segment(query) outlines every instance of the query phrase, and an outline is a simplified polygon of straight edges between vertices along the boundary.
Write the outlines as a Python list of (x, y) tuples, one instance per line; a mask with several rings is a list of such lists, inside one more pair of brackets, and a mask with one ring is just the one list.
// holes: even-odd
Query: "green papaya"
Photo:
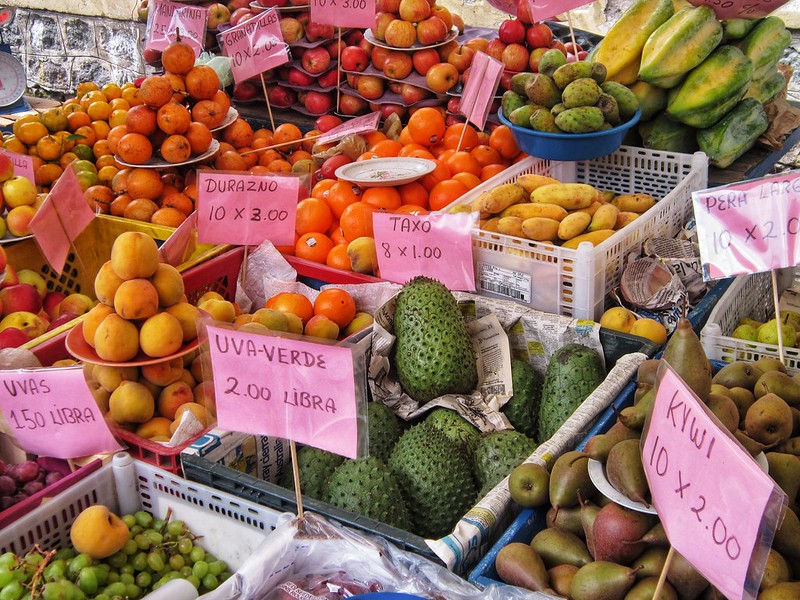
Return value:
[(718, 121), (735, 106), (744, 95), (752, 79), (753, 73), (753, 62), (741, 50), (731, 45), (722, 45), (715, 50), (697, 67), (690, 72), (682, 84), (670, 93), (666, 112), (670, 118), (700, 129), (709, 127)]
[(702, 129), (697, 132), (697, 139), (700, 149), (708, 155), (710, 164), (722, 168), (726, 168), (754, 145), (760, 135), (766, 131), (769, 125), (769, 121), (762, 104), (753, 98), (748, 98), (741, 101), (715, 125), (706, 129)]
[(695, 128), (672, 120), (662, 112), (652, 120), (639, 124), (639, 131), (644, 147), (655, 150), (686, 153), (694, 153), (698, 148)]
[(783, 74), (774, 68), (763, 77), (753, 81), (748, 88), (745, 98), (753, 98), (764, 104), (774, 100), (786, 85), (786, 80)]
[(664, 89), (653, 85), (643, 81), (637, 81), (628, 87), (637, 98), (642, 111), (640, 121), (647, 121), (653, 118), (667, 106), (667, 94)]
[(753, 63), (754, 72), (758, 73), (755, 77), (765, 74), (759, 70), (777, 63), (792, 40), (792, 34), (787, 30), (783, 21), (779, 17), (769, 16), (762, 20), (745, 38), (742, 45), (742, 51)]
[(633, 83), (637, 78), (643, 47), (652, 33), (672, 16), (674, 11), (672, 0), (635, 0), (610, 29), (593, 55), (591, 60), (605, 65), (607, 69), (606, 81), (614, 81), (627, 85)]
[(706, 5), (681, 10), (659, 27), (648, 39), (643, 49), (639, 75), (639, 79), (663, 88), (675, 87), (688, 72), (700, 64), (720, 43), (723, 31), (720, 22), (716, 19), (714, 11)]
[(722, 21), (723, 31), (723, 40), (734, 40), (743, 39), (760, 21), (760, 19), (729, 19)]

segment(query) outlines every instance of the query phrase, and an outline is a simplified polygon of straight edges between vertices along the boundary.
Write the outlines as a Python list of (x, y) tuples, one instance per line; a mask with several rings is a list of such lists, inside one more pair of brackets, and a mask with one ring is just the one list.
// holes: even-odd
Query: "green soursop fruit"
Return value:
[(518, 359), (512, 359), (511, 364), (513, 395), (501, 409), (513, 427), (527, 436), (535, 439), (538, 434), (539, 407), (542, 393), (542, 379), (529, 362)]
[(501, 481), (517, 466), (530, 456), (537, 447), (536, 442), (519, 431), (509, 430), (488, 433), (482, 437), (478, 445), (475, 455), (475, 470), (477, 478), (484, 491), (488, 491)]
[(355, 460), (345, 460), (333, 473), (329, 478), (323, 500), (332, 505), (404, 530), (409, 530), (411, 526), (409, 514), (396, 479), (384, 462), (376, 457), (371, 456)]
[(469, 457), (472, 458), (477, 447), (480, 437), (480, 431), (474, 426), (456, 412), (442, 407), (437, 407), (430, 411), (425, 419), (425, 423), (439, 430), (453, 442), (463, 446)]
[(389, 466), (396, 478), (405, 499), (411, 518), (413, 532), (427, 538), (438, 538), (449, 533), (457, 522), (474, 504), (476, 489), (470, 462), (460, 447), (435, 428), (423, 423), (406, 431), (396, 445), (389, 460)]
[(445, 394), (468, 394), (474, 390), (477, 383), (477, 369), (476, 358), (467, 327), (453, 294), (438, 281), (424, 277), (416, 277), (407, 283), (397, 296), (394, 326), (396, 339), (394, 351), (394, 363), (402, 389), (417, 402), (424, 403)]
[(367, 407), (369, 446), (369, 455), (377, 458), (384, 462), (387, 462), (392, 449), (402, 434), (404, 429), (403, 423), (387, 405), (377, 402), (368, 402)]
[[(302, 494), (317, 499), (322, 499), (327, 481), (336, 468), (340, 466), (344, 460), (343, 456), (309, 446), (303, 446), (297, 450), (297, 460)], [(294, 483), (291, 465), (287, 463), (278, 483), (283, 487), (294, 489)]]
[(605, 378), (605, 371), (602, 358), (594, 349), (575, 343), (569, 343), (557, 350), (550, 358), (546, 371), (543, 385), (539, 416), (539, 440), (543, 442), (549, 439), (589, 395)]

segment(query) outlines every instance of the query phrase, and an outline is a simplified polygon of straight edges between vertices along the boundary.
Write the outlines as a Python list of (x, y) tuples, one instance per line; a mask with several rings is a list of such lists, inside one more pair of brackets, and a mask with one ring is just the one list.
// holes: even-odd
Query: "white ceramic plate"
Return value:
[(336, 177), (365, 187), (385, 187), (399, 185), (412, 182), (433, 171), (436, 167), (436, 163), (427, 159), (408, 157), (391, 157), (389, 158), (379, 158), (353, 162), (339, 167), (335, 172)]
[(213, 138), (207, 151), (199, 155), (192, 157), (186, 161), (175, 163), (171, 163), (155, 157), (151, 157), (148, 161), (142, 164), (134, 164), (128, 163), (121, 159), (119, 155), (115, 155), (115, 161), (126, 167), (138, 168), (154, 168), (177, 167), (197, 163), (211, 157), (219, 148), (220, 142)]
[(262, 6), (257, 2), (253, 1), (249, 5), (251, 9), (258, 13), (267, 11), (271, 8), (279, 12), (289, 12), (294, 11), (307, 10), (310, 8), (310, 4), (298, 5), (290, 5), (279, 7), (268, 7)]
[(422, 49), (437, 47), (445, 44), (455, 39), (458, 35), (458, 30), (455, 26), (452, 27), (449, 35), (442, 41), (438, 43), (429, 45), (424, 45), (417, 43), (413, 44), (411, 47), (401, 48), (391, 46), (382, 41), (376, 39), (369, 28), (364, 31), (364, 38), (374, 45), (393, 50), (404, 51), (414, 51)]
[(239, 115), (238, 110), (233, 107), (230, 107), (224, 119), (220, 125), (210, 130), (210, 131), (215, 132), (223, 129), (235, 122)]
[[(0, 240), (0, 245), (4, 245), (13, 244), (13, 243), (32, 238), (35, 237), (31, 234), (19, 237), (14, 237), (9, 234), (6, 235), (9, 237), (5, 237)], [(2, 280), (0, 277), (0, 281)]]

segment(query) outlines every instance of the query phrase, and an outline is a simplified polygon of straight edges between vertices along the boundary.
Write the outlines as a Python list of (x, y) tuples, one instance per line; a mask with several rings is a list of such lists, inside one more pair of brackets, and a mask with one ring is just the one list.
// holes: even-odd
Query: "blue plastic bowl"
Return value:
[(516, 142), (520, 149), (530, 155), (540, 158), (564, 161), (586, 160), (610, 154), (620, 147), (627, 132), (640, 121), (641, 109), (637, 109), (636, 113), (628, 121), (610, 129), (588, 133), (556, 133), (542, 132), (514, 125), (502, 114), (502, 110), (498, 110), (498, 116), (501, 122), (512, 130)]

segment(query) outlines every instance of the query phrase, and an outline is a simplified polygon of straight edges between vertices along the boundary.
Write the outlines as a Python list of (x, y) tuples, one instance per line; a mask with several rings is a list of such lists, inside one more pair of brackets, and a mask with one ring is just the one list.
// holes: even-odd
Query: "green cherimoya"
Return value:
[(333, 473), (329, 478), (323, 500), (335, 506), (404, 530), (409, 530), (411, 526), (409, 514), (396, 479), (384, 462), (378, 458), (371, 456), (355, 460), (345, 460)]
[(558, 349), (549, 360), (544, 379), (539, 417), (539, 440), (543, 442), (550, 438), (599, 384), (605, 379), (605, 371), (602, 358), (594, 349), (577, 343), (569, 343)]
[(457, 522), (473, 505), (476, 493), (471, 464), (459, 445), (450, 441), (443, 433), (423, 422), (406, 431), (396, 445), (389, 460), (389, 465), (396, 478), (405, 499), (411, 518), (413, 532), (427, 538), (438, 538), (449, 533)]
[(480, 437), (480, 433), (478, 429), (455, 411), (441, 407), (437, 407), (430, 411), (425, 419), (425, 423), (439, 430), (452, 441), (463, 446), (469, 457), (473, 456), (478, 444)]
[[(326, 483), (333, 472), (344, 460), (343, 456), (309, 446), (303, 446), (297, 450), (297, 460), (302, 494), (317, 499), (322, 499)], [(279, 485), (294, 490), (294, 483), (291, 465), (287, 463), (279, 480)]]
[(501, 409), (515, 429), (532, 438), (536, 438), (538, 434), (538, 426), (539, 408), (542, 392), (542, 378), (526, 360), (512, 359), (511, 364), (513, 395)]
[(536, 442), (519, 431), (509, 430), (491, 432), (483, 436), (478, 445), (474, 458), (476, 476), (482, 488), (482, 493), (487, 492), (501, 481), (517, 466), (530, 456), (537, 447)]
[(402, 434), (404, 429), (403, 423), (387, 405), (377, 402), (368, 402), (367, 407), (369, 442), (369, 455), (376, 457), (385, 462), (387, 462), (392, 449)]
[(407, 283), (397, 296), (394, 326), (396, 339), (394, 351), (394, 363), (402, 389), (417, 402), (424, 403), (445, 394), (467, 394), (473, 391), (477, 383), (477, 368), (476, 357), (467, 327), (453, 294), (438, 281), (424, 277), (416, 277)]

